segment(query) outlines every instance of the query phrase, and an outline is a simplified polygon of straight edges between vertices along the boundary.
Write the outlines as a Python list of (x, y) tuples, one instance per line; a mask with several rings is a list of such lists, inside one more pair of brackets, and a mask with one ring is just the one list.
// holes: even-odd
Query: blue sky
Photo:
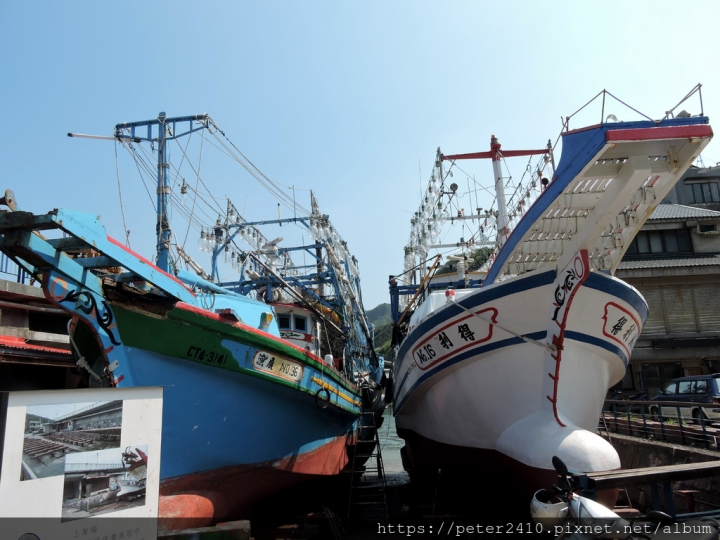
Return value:
[[(12, 188), (22, 209), (43, 213), (57, 207), (100, 213), (109, 234), (123, 240), (114, 143), (66, 138), (67, 132), (111, 135), (115, 123), (155, 118), (161, 110), (174, 117), (207, 112), (243, 153), (271, 178), (285, 186), (295, 186), (297, 199), (306, 207), (310, 188), (359, 261), (366, 309), (388, 300), (387, 277), (402, 270), (403, 252), (422, 185), (426, 184), (438, 145), (446, 154), (485, 150), (494, 132), (506, 148), (537, 148), (558, 137), (560, 121), (604, 88), (654, 118), (659, 118), (697, 83), (703, 83), (704, 110), (712, 122), (720, 113), (720, 75), (717, 70), (719, 3), (715, 1), (551, 2), (410, 1), (276, 2), (54, 2), (5, 0), (0, 3), (0, 100), (5, 124), (0, 132), (1, 188)], [(257, 183), (226, 158), (222, 165), (208, 149), (202, 158), (208, 181), (219, 198), (227, 196), (252, 219), (275, 216), (277, 206)], [(153, 208), (133, 163), (119, 147), (120, 187), (133, 249), (152, 258), (155, 243)], [(470, 175), (491, 180), (489, 162), (463, 166)], [(579, 116), (572, 128), (600, 121), (598, 108)], [(707, 164), (720, 161), (718, 142), (712, 142), (703, 154)], [(605, 109), (624, 121), (637, 118), (623, 108), (611, 105)], [(526, 161), (509, 162), (513, 174), (522, 174)], [(187, 249), (204, 264), (208, 262), (189, 240)], [(688, 107), (694, 114), (700, 111), (696, 99)]]

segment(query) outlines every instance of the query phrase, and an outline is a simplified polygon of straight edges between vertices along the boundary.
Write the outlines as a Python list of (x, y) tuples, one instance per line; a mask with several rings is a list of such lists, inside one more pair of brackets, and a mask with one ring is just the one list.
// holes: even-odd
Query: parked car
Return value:
[[(655, 396), (650, 400), (660, 402), (683, 402), (687, 405), (679, 407), (681, 417), (685, 420), (691, 420), (696, 423), (700, 423), (701, 418), (710, 423), (714, 421), (720, 422), (720, 374), (702, 375), (681, 377), (672, 380)], [(678, 406), (663, 406), (659, 403), (650, 407), (650, 414), (654, 420), (659, 420), (661, 416), (665, 418), (678, 418)]]
[[(645, 405), (633, 404), (606, 403), (604, 406), (604, 410), (608, 412), (623, 413), (629, 412), (631, 413), (638, 414), (647, 413), (648, 409)], [(622, 390), (614, 392), (608, 399), (610, 400), (629, 401), (647, 401), (648, 398), (645, 392), (636, 393), (625, 395)]]

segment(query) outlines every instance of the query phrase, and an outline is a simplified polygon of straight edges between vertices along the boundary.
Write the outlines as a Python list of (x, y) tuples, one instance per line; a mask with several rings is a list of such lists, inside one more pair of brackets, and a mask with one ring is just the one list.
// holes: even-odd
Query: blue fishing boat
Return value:
[[(69, 331), (73, 354), (91, 386), (118, 387), (162, 386), (164, 394), (159, 514), (166, 529), (247, 516), (257, 501), (286, 487), (322, 475), (335, 475), (348, 468), (358, 439), (374, 440), (374, 418), (381, 420), (383, 360), (374, 350), (372, 326), (368, 323), (362, 303), (357, 261), (311, 194), (311, 210), (290, 218), (259, 221), (247, 221), (228, 199), (226, 213), (200, 232), (199, 248), (211, 254), (212, 268), (208, 274), (173, 238), (169, 218), (171, 205), (192, 190), (184, 179), (171, 186), (166, 144), (201, 129), (219, 137), (222, 133), (208, 115), (169, 118), (162, 112), (157, 119), (116, 125), (112, 139), (137, 155), (140, 145), (150, 142), (157, 150), (157, 256), (153, 263), (106, 234), (98, 215), (56, 208), (44, 215), (20, 211), (10, 190), (3, 201), (10, 210), (0, 213), (1, 250), (41, 283), (47, 298), (72, 316)], [(268, 240), (261, 228), (269, 226), (301, 229), (308, 240), (292, 247), (282, 245), (282, 238)], [(222, 266), (240, 278), (224, 281), (218, 276)], [(296, 264), (292, 257), (300, 253), (310, 264)]]

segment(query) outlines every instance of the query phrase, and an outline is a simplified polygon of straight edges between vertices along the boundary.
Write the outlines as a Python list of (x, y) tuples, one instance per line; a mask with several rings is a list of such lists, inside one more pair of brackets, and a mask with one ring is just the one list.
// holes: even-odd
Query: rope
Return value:
[(468, 313), (491, 325), (496, 327), (519, 338), (525, 342), (533, 344), (547, 350), (552, 354), (557, 353), (557, 347), (549, 343), (538, 341), (527, 337), (502, 326), (499, 324), (485, 319), (478, 314), (472, 311), (456, 301), (454, 295), (452, 298), (453, 303)]

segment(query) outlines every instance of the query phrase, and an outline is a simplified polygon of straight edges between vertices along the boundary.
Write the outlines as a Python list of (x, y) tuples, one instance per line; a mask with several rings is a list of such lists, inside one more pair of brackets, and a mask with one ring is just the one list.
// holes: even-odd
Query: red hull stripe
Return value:
[(108, 241), (135, 257), (177, 283), (184, 288), (191, 294), (196, 297), (196, 294), (183, 283), (178, 279), (170, 274), (164, 271), (145, 258), (128, 248), (116, 240), (109, 236), (107, 236)]
[(666, 139), (701, 138), (711, 137), (713, 133), (710, 125), (689, 125), (685, 126), (678, 126), (615, 130), (608, 130), (606, 133), (606, 141), (610, 142), (621, 141), (636, 141)]
[(300, 347), (288, 341), (268, 333), (239, 322), (231, 322), (220, 315), (183, 302), (177, 302), (175, 307), (207, 318), (219, 322), (235, 327), (262, 337), (262, 338), (274, 341), (280, 344), (294, 348), (305, 356), (321, 364), (334, 370), (335, 368), (319, 357)]

